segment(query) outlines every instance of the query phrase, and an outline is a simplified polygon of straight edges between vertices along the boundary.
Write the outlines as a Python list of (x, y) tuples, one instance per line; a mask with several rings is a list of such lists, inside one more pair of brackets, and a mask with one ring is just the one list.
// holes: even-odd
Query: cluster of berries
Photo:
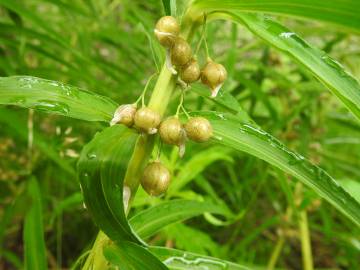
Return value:
[[(143, 133), (150, 134), (154, 134), (158, 132), (163, 143), (178, 146), (180, 156), (184, 155), (186, 139), (189, 139), (195, 142), (205, 142), (211, 138), (213, 132), (211, 124), (208, 120), (202, 117), (192, 117), (184, 124), (181, 123), (177, 116), (172, 116), (162, 121), (161, 116), (158, 112), (144, 106), (138, 110), (136, 104), (126, 104), (121, 106), (117, 109), (111, 122), (111, 125), (118, 124), (123, 124), (129, 127), (133, 127)], [(225, 68), (220, 64), (216, 63), (209, 59), (201, 71), (197, 60), (193, 57), (191, 48), (187, 41), (179, 36), (180, 28), (175, 18), (168, 16), (164, 16), (158, 21), (155, 28), (155, 34), (159, 41), (168, 51), (168, 56), (171, 62), (170, 67), (175, 75), (179, 73), (180, 79), (187, 84), (197, 81), (200, 77), (202, 82), (210, 87), (214, 98), (227, 76)], [(155, 196), (162, 194), (167, 190), (170, 183), (171, 175), (168, 169), (159, 160), (148, 164), (144, 170), (141, 182), (142, 186), (148, 194)], [(176, 70), (171, 66), (175, 64)]]
[[(158, 132), (162, 141), (167, 144), (179, 146), (181, 156), (184, 153), (186, 140), (190, 139), (196, 142), (206, 142), (212, 135), (212, 127), (209, 121), (202, 117), (192, 117), (183, 125), (177, 117), (173, 116), (161, 121), (161, 117), (159, 113), (147, 107), (143, 107), (138, 110), (134, 104), (128, 104), (122, 105), (116, 110), (111, 124), (123, 124), (129, 127), (133, 127), (141, 132), (148, 134), (154, 134)], [(170, 180), (170, 173), (166, 167), (157, 161), (148, 164), (144, 171), (143, 177), (141, 183), (144, 189), (151, 195), (157, 196), (165, 192), (169, 186)]]
[(211, 96), (215, 98), (217, 94), (227, 77), (227, 72), (223, 65), (216, 63), (209, 58), (204, 67), (200, 70), (198, 62), (192, 54), (192, 49), (186, 40), (179, 36), (180, 30), (180, 26), (174, 17), (170, 16), (165, 16), (160, 18), (155, 27), (154, 31), (157, 38), (161, 45), (165, 47), (169, 53), (170, 57), (168, 57), (170, 61), (169, 67), (175, 75), (178, 72), (171, 66), (175, 65), (179, 72), (180, 79), (187, 84), (195, 82), (200, 78), (202, 82), (210, 88), (212, 93)]

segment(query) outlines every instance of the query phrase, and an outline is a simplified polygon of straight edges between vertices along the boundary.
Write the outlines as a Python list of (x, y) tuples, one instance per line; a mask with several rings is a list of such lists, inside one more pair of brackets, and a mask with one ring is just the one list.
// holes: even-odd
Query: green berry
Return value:
[(210, 123), (206, 118), (200, 117), (192, 117), (185, 125), (185, 129), (187, 137), (192, 140), (196, 142), (204, 142), (209, 140), (213, 133), (211, 124)]
[(152, 162), (147, 165), (145, 169), (141, 180), (141, 184), (145, 191), (149, 194), (153, 196), (157, 196), (162, 194), (165, 193), (169, 186), (171, 177), (170, 174), (169, 170), (163, 165), (159, 162)]
[(134, 120), (135, 126), (141, 130), (147, 133), (152, 134), (156, 133), (161, 120), (161, 117), (159, 113), (150, 109), (151, 108), (143, 107), (136, 112)]
[(161, 18), (160, 18), (157, 23), (154, 30), (155, 34), (161, 45), (165, 47), (170, 48), (174, 43), (174, 42), (180, 31), (180, 27), (175, 18), (171, 16), (165, 16)]

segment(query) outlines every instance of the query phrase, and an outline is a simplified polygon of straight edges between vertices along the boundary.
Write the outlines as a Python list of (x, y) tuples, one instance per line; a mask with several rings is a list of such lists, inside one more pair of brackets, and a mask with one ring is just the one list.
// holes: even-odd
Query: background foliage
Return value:
[[(323, 1), (314, 1), (332, 14), (312, 10), (306, 0), (302, 8), (282, 2), (282, 9), (271, 5), (271, 1), (249, 1), (245, 6), (234, 1), (195, 1), (195, 7), (209, 11), (219, 9), (232, 12), (231, 20), (245, 25), (234, 24), (229, 21), (212, 21), (208, 24), (207, 38), (211, 55), (227, 67), (229, 78), (224, 88), (225, 94), (214, 102), (204, 98), (209, 95), (199, 83), (186, 96), (185, 107), (191, 111), (216, 110), (223, 113), (212, 116), (214, 127), (218, 127), (214, 142), (203, 145), (188, 143), (185, 158), (178, 160), (175, 149), (165, 147), (162, 159), (174, 174), (173, 184), (165, 197), (151, 198), (140, 188), (130, 213), (130, 223), (149, 244), (180, 249), (260, 268), (270, 267), (275, 257), (279, 268), (301, 269), (303, 254), (301, 240), (305, 233), (299, 222), (300, 215), (307, 215), (314, 265), (318, 269), (358, 269), (359, 245), (359, 210), (354, 199), (332, 195), (330, 187), (310, 176), (316, 189), (309, 189), (291, 175), (298, 156), (288, 162), (283, 162), (270, 147), (271, 141), (258, 146), (252, 136), (222, 138), (248, 122), (243, 110), (264, 130), (280, 140), (287, 148), (300, 154), (325, 170), (359, 202), (360, 198), (360, 128), (356, 116), (360, 110), (358, 86), (331, 57), (321, 62), (315, 57), (327, 54), (341, 63), (346, 71), (360, 79), (360, 42), (356, 12), (359, 5), (354, 1), (335, 1), (326, 6), (320, 5)], [(98, 230), (84, 206), (83, 198), (76, 175), (76, 164), (83, 146), (91, 140), (96, 132), (104, 129), (118, 103), (131, 103), (139, 96), (148, 77), (161, 69), (165, 52), (154, 40), (152, 30), (157, 19), (165, 13), (161, 1), (106, 1), (0, 0), (0, 76), (27, 75), (58, 81), (65, 84), (51, 85), (51, 81), (33, 81), (26, 77), (1, 79), (0, 84), (0, 103), (9, 105), (0, 107), (0, 269), (21, 269), (26, 265), (29, 269), (58, 268), (70, 268), (91, 246)], [(184, 217), (208, 213), (163, 228), (163, 224), (142, 228), (155, 216), (138, 216), (141, 210), (175, 199), (188, 199), (207, 202), (188, 205), (193, 212), (184, 212)], [(104, 255), (115, 264), (121, 253), (116, 251), (117, 247), (108, 247)], [(267, 12), (281, 24), (249, 14), (243, 11)], [(153, 253), (168, 259), (171, 251), (153, 247)], [(178, 92), (171, 99), (168, 114), (175, 111), (178, 101)], [(181, 12), (181, 5), (174, 11), (173, 1), (165, 1), (168, 5), (167, 12)], [(233, 122), (226, 112), (240, 114), (241, 123)], [(132, 243), (124, 245), (124, 250), (134, 252), (138, 247)], [(103, 97), (95, 100), (90, 92), (79, 92), (78, 88), (87, 89)], [(80, 96), (83, 104), (71, 103), (71, 96)], [(331, 201), (345, 216), (321, 198), (319, 194)], [(300, 35), (312, 48), (303, 50)], [(104, 132), (109, 135), (124, 132), (114, 128)], [(219, 147), (215, 141), (229, 145), (234, 148)], [(280, 33), (288, 33), (289, 39), (278, 38)], [(219, 117), (230, 118), (228, 122), (219, 121)], [(78, 119), (65, 118), (57, 115), (67, 115)], [(34, 108), (36, 112), (15, 105)], [(193, 44), (200, 38), (196, 33)], [(54, 112), (49, 115), (40, 111)]]

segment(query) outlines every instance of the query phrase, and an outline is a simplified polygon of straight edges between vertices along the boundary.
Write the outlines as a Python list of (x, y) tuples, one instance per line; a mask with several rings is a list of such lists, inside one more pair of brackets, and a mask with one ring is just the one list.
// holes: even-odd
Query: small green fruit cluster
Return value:
[(183, 126), (180, 121), (177, 117), (170, 117), (162, 122), (159, 129), (159, 133), (161, 138), (163, 142), (167, 144), (180, 146), (185, 143), (187, 137), (188, 138), (196, 142), (205, 142), (209, 140), (212, 135), (212, 127), (210, 123), (206, 118), (200, 117), (194, 117), (189, 119)]
[[(197, 81), (200, 77), (200, 68), (198, 62), (194, 59), (192, 54), (192, 50), (190, 46), (186, 40), (179, 36), (180, 27), (175, 18), (170, 16), (167, 16), (160, 18), (156, 25), (154, 30), (155, 34), (161, 45), (170, 50), (171, 63), (177, 67), (180, 72), (180, 76), (181, 80), (188, 84)], [(167, 42), (163, 42), (166, 36)]]
[[(183, 126), (177, 117), (169, 117), (160, 124), (159, 133), (162, 141), (167, 144), (176, 145), (180, 147), (184, 147), (187, 137), (196, 142), (206, 142), (212, 135), (212, 127), (209, 121), (202, 117), (193, 117)], [(169, 186), (171, 177), (168, 169), (158, 161), (147, 164), (145, 169), (141, 181), (142, 186), (149, 195), (156, 196), (165, 193)]]
[(161, 45), (170, 50), (171, 64), (175, 65), (180, 72), (180, 79), (184, 82), (188, 84), (195, 82), (200, 78), (203, 84), (207, 85), (211, 90), (211, 97), (215, 97), (227, 77), (227, 72), (224, 66), (209, 59), (201, 71), (198, 62), (192, 54), (192, 49), (186, 40), (178, 36), (180, 31), (180, 27), (175, 18), (170, 16), (166, 16), (161, 18), (160, 18), (155, 27), (155, 34)]

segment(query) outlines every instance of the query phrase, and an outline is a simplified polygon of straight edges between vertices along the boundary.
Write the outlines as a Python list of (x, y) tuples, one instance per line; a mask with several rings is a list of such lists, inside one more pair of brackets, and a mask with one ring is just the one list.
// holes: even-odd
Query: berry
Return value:
[(134, 104), (126, 104), (118, 107), (114, 114), (113, 118), (110, 123), (111, 126), (119, 123), (123, 124), (129, 127), (131, 127), (132, 126), (134, 122), (134, 118), (136, 113), (137, 108), (136, 107)]
[(202, 117), (192, 117), (185, 125), (185, 129), (187, 137), (192, 140), (196, 142), (204, 142), (208, 140), (212, 135), (212, 127), (209, 121), (206, 119)]
[(177, 117), (170, 117), (161, 123), (159, 130), (159, 133), (162, 140), (165, 143), (173, 145), (178, 145), (178, 146), (184, 143), (185, 139), (185, 132), (182, 126), (182, 125)]
[(190, 46), (187, 42), (187, 41), (182, 38), (178, 37), (171, 48), (171, 62), (176, 66), (182, 66), (188, 63), (191, 59), (192, 55), (192, 51)]
[(136, 112), (134, 120), (135, 126), (141, 130), (149, 134), (154, 134), (157, 132), (157, 128), (160, 124), (161, 118), (160, 114), (146, 107), (143, 107)]
[(171, 16), (165, 16), (161, 18), (160, 18), (157, 23), (154, 30), (155, 34), (161, 45), (168, 48), (172, 46), (173, 45), (176, 38), (180, 31), (180, 27), (175, 18)]
[(168, 189), (170, 182), (170, 173), (168, 169), (163, 165), (159, 162), (152, 162), (147, 165), (145, 169), (141, 180), (141, 184), (145, 191), (149, 194), (153, 196), (157, 196), (163, 194)]
[(193, 59), (181, 68), (180, 75), (181, 80), (182, 80), (187, 83), (192, 83), (198, 80), (200, 76), (200, 68), (198, 62), (194, 59)]
[(212, 97), (216, 96), (220, 88), (226, 79), (227, 77), (227, 72), (223, 65), (216, 63), (212, 61), (208, 61), (204, 68), (202, 69), (201, 74), (201, 79), (202, 83), (203, 83), (211, 88), (212, 92)]

